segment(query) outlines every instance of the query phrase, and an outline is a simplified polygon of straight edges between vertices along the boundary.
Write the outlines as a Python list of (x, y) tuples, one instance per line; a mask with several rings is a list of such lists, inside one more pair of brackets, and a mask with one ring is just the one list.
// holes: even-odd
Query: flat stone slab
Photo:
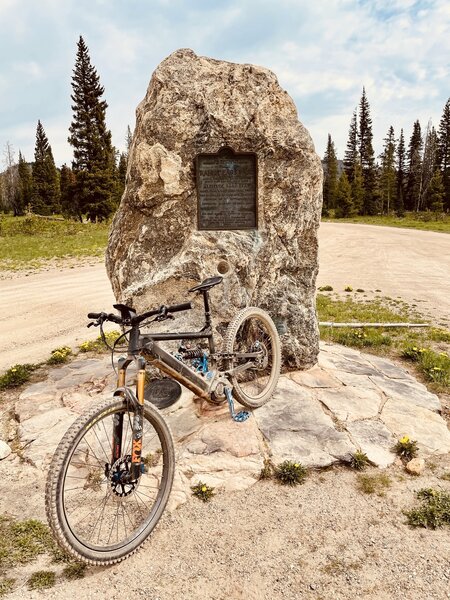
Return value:
[(300, 462), (306, 466), (315, 466), (324, 467), (342, 460), (349, 460), (351, 455), (356, 449), (350, 441), (347, 434), (336, 429), (332, 419), (321, 408), (319, 401), (306, 389), (300, 386), (286, 377), (281, 377), (276, 391), (271, 401), (253, 412), (259, 428), (267, 440), (272, 453), (272, 459), (276, 462), (281, 462), (285, 460), (294, 460)]
[[(441, 415), (439, 398), (430, 392), (404, 369), (383, 358), (367, 355), (357, 350), (322, 342), (318, 365), (307, 371), (293, 372), (282, 376), (273, 398), (265, 405), (254, 411), (245, 423), (232, 422), (226, 405), (216, 406), (194, 399), (193, 394), (184, 389), (178, 402), (162, 411), (172, 430), (177, 454), (177, 470), (170, 502), (171, 509), (186, 501), (191, 495), (190, 487), (201, 480), (211, 486), (228, 490), (245, 489), (257, 481), (265, 459), (270, 458), (275, 464), (287, 460), (297, 461), (309, 467), (324, 467), (340, 461), (348, 461), (356, 449), (365, 452), (372, 463), (384, 469), (397, 458), (392, 449), (397, 440), (405, 434), (417, 441), (421, 455), (450, 453), (450, 431)], [(93, 403), (109, 397), (114, 386), (115, 376), (106, 358), (93, 359), (77, 359), (71, 363), (51, 370), (47, 381), (31, 385), (22, 392), (15, 407), (16, 418), (19, 422), (18, 433), (24, 457), (39, 469), (46, 469), (56, 447), (68, 428), (78, 416)]]

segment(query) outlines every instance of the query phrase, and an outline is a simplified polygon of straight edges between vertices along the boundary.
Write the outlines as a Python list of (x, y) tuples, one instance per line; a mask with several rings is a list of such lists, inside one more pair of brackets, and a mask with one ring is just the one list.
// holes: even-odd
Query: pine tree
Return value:
[(335, 213), (336, 217), (340, 218), (352, 216), (354, 213), (354, 209), (352, 201), (351, 187), (349, 182), (345, 171), (343, 171), (340, 176), (337, 189), (337, 194), (336, 201), (337, 205)]
[(107, 218), (112, 212), (114, 203), (113, 158), (114, 154), (111, 143), (111, 132), (106, 128), (105, 116), (107, 104), (102, 98), (105, 89), (100, 85), (99, 76), (91, 63), (88, 49), (81, 35), (77, 45), (77, 56), (72, 78), (73, 93), (71, 97), (73, 102), (72, 109), (74, 113), (68, 140), (74, 149), (73, 171), (76, 177), (75, 205), (77, 214), (85, 214), (90, 221), (101, 221)]
[(388, 214), (395, 204), (396, 186), (395, 157), (395, 139), (394, 130), (391, 125), (384, 140), (384, 146), (381, 158), (380, 189), (381, 212)]
[(364, 193), (363, 214), (371, 215), (375, 214), (377, 209), (376, 202), (376, 173), (374, 152), (372, 142), (373, 137), (372, 130), (372, 121), (370, 115), (370, 106), (365, 91), (364, 87), (359, 107), (359, 150), (364, 182)]
[(35, 213), (44, 215), (48, 215), (60, 211), (60, 193), (58, 173), (55, 165), (51, 148), (43, 127), (39, 119), (36, 132), (35, 159), (32, 170), (32, 182), (33, 186), (32, 201), (32, 208)]
[(24, 215), (27, 206), (31, 205), (32, 199), (32, 176), (30, 167), (19, 150), (18, 176), (19, 183), (18, 203), (14, 210), (14, 215)]
[(434, 129), (429, 121), (425, 138), (425, 143), (423, 155), (421, 182), (421, 195), (419, 201), (419, 210), (425, 210), (430, 208), (430, 200), (429, 187), (437, 167), (437, 136), (435, 128)]
[(406, 159), (403, 129), (401, 129), (400, 136), (397, 147), (397, 170), (396, 187), (395, 210), (397, 216), (404, 217), (405, 184), (406, 174), (405, 157)]
[(442, 174), (442, 178), (444, 187), (444, 207), (447, 211), (450, 210), (450, 98), (446, 101), (439, 127), (438, 136), (438, 143), (437, 162)]
[(351, 190), (352, 202), (355, 214), (363, 214), (364, 194), (364, 182), (363, 178), (362, 167), (360, 161), (358, 160), (355, 166), (353, 180), (351, 183)]
[(431, 180), (429, 188), (429, 193), (430, 207), (432, 211), (436, 214), (436, 218), (438, 218), (438, 214), (443, 212), (444, 207), (445, 187), (444, 189), (443, 179), (440, 171), (437, 169), (434, 174)]
[(81, 220), (82, 215), (77, 213), (77, 207), (74, 199), (76, 192), (75, 186), (76, 180), (72, 169), (65, 164), (63, 164), (61, 168), (60, 178), (61, 198), (61, 207), (63, 215), (70, 217), (75, 217)]
[(336, 198), (338, 178), (338, 165), (334, 143), (331, 138), (331, 134), (328, 134), (327, 148), (325, 154), (323, 162), (324, 171), (323, 192), (323, 204), (322, 215), (329, 215), (329, 210), (335, 208), (336, 204)]
[(352, 183), (355, 175), (355, 171), (358, 160), (358, 141), (357, 118), (357, 111), (355, 108), (350, 125), (346, 151), (344, 157), (344, 168), (350, 183)]
[(418, 120), (414, 123), (413, 132), (410, 141), (408, 151), (408, 165), (407, 188), (407, 193), (405, 207), (409, 210), (413, 210), (418, 211), (419, 209), (421, 195), (422, 177), (422, 153), (423, 143), (420, 124)]

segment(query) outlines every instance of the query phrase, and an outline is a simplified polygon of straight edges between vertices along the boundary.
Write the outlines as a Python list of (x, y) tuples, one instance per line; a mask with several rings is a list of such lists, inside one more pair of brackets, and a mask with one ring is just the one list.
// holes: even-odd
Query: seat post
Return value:
[(208, 290), (202, 290), (203, 299), (204, 303), (205, 319), (205, 326), (210, 328), (211, 324), (211, 317), (209, 301)]

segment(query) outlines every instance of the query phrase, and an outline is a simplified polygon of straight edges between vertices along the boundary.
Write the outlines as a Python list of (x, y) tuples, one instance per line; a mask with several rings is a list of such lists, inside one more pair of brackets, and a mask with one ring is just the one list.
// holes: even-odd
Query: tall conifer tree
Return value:
[(354, 215), (354, 209), (352, 201), (351, 186), (349, 182), (345, 171), (343, 171), (340, 176), (337, 188), (336, 201), (336, 206), (337, 204), (335, 215), (339, 218), (348, 217)]
[(446, 210), (450, 210), (450, 97), (446, 103), (444, 108), (439, 127), (438, 136), (438, 150), (437, 157), (438, 165), (441, 171), (444, 189), (444, 207)]
[(27, 206), (32, 204), (32, 176), (30, 167), (19, 150), (18, 174), (19, 180), (19, 190), (17, 207), (14, 209), (15, 215), (23, 215)]
[(408, 165), (407, 188), (405, 207), (409, 210), (419, 211), (419, 209), (422, 190), (422, 155), (423, 143), (420, 124), (418, 120), (414, 123), (413, 132), (410, 141), (408, 151)]
[(81, 220), (81, 215), (77, 213), (77, 206), (74, 199), (76, 193), (75, 184), (76, 183), (75, 176), (71, 168), (64, 163), (61, 168), (60, 180), (61, 196), (61, 207), (64, 215), (70, 217), (75, 217)]
[(394, 129), (391, 125), (384, 140), (384, 145), (383, 152), (381, 156), (380, 192), (381, 208), (382, 212), (388, 214), (395, 204), (396, 186), (395, 157), (395, 140)]
[(328, 134), (327, 148), (325, 154), (323, 163), (324, 163), (323, 201), (323, 208), (322, 212), (324, 215), (328, 215), (330, 209), (336, 208), (336, 199), (338, 179), (338, 165), (334, 143), (331, 138), (331, 134)]
[(395, 211), (398, 216), (404, 216), (405, 187), (406, 175), (406, 167), (405, 163), (406, 155), (403, 128), (401, 131), (397, 147), (397, 169), (396, 188)]
[(350, 125), (346, 151), (344, 157), (344, 168), (350, 183), (352, 183), (355, 175), (355, 171), (358, 160), (358, 140), (357, 117), (357, 110), (355, 109), (353, 113)]
[(363, 213), (370, 215), (375, 214), (377, 209), (376, 202), (376, 173), (374, 152), (372, 142), (373, 138), (372, 129), (372, 121), (370, 115), (370, 107), (364, 87), (359, 107), (359, 152), (363, 174), (364, 186), (364, 194)]
[(68, 140), (74, 149), (73, 171), (76, 177), (76, 190), (75, 197), (76, 213), (86, 215), (90, 221), (102, 221), (110, 215), (113, 209), (114, 192), (113, 169), (114, 154), (111, 142), (111, 132), (106, 128), (105, 116), (107, 104), (102, 98), (104, 91), (95, 68), (91, 64), (88, 48), (81, 35), (77, 44), (77, 56), (72, 78), (73, 93), (71, 97), (73, 102), (72, 109), (74, 113)]
[(430, 184), (437, 167), (437, 136), (435, 128), (434, 129), (429, 121), (425, 138), (425, 144), (423, 154), (421, 182), (421, 196), (419, 200), (419, 210), (430, 209)]
[(32, 198), (32, 207), (34, 212), (38, 214), (47, 215), (60, 211), (60, 190), (58, 173), (54, 161), (51, 147), (40, 120), (38, 120), (36, 133), (35, 154), (35, 159), (32, 170), (32, 183), (33, 187)]

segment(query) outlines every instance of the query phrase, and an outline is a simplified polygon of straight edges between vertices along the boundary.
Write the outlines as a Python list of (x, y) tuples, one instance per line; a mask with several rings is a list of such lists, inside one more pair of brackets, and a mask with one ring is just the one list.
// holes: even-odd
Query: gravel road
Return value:
[[(404, 300), (418, 305), (418, 309), (438, 323), (449, 323), (450, 307), (450, 234), (343, 223), (322, 223), (319, 233), (320, 255), (320, 267), (318, 285), (330, 284), (337, 290), (342, 290), (346, 285), (373, 291), (380, 288), (382, 295), (401, 296)], [(46, 359), (53, 348), (66, 344), (73, 346), (98, 334), (85, 328), (87, 311), (109, 309), (115, 300), (102, 262), (89, 266), (48, 270), (34, 274), (17, 276), (0, 280), (0, 290), (2, 310), (0, 317), (0, 350), (3, 370), (16, 363), (35, 362)]]

